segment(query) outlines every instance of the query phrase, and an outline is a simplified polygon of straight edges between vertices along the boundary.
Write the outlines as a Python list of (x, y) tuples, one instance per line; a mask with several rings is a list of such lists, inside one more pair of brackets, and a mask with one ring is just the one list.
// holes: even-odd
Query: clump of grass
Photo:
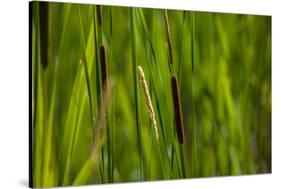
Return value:
[(172, 91), (173, 98), (174, 112), (176, 124), (176, 127), (178, 139), (180, 144), (183, 144), (184, 142), (184, 129), (183, 120), (181, 104), (181, 100), (179, 91), (178, 80), (176, 76), (177, 75), (173, 75), (171, 79)]
[(149, 116), (151, 120), (153, 128), (154, 128), (155, 132), (155, 135), (158, 143), (158, 132), (156, 120), (154, 110), (152, 103), (152, 102), (148, 89), (147, 84), (146, 82), (144, 73), (141, 66), (138, 66), (138, 70), (140, 81), (140, 83), (143, 89), (145, 95), (145, 99), (148, 109)]
[(167, 39), (168, 46), (169, 56), (169, 64), (172, 65), (173, 63), (173, 59), (172, 46), (171, 35), (171, 31), (169, 21), (167, 8), (166, 10), (165, 8), (164, 13), (165, 23), (166, 27)]

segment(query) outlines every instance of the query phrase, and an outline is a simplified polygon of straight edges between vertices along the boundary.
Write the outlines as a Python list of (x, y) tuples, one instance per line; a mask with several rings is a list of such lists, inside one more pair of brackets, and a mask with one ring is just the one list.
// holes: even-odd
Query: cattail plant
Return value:
[(143, 71), (141, 67), (142, 66), (138, 66), (138, 71), (140, 80), (139, 80), (143, 90), (144, 91), (145, 99), (148, 109), (149, 116), (152, 123), (152, 125), (155, 131), (155, 135), (158, 142), (158, 132), (156, 120), (154, 111), (151, 98), (150, 97), (150, 96), (147, 85), (145, 78), (144, 72)]
[[(108, 89), (108, 71), (106, 54), (106, 50), (104, 44), (100, 45), (100, 64), (101, 74), (102, 90), (102, 96), (100, 96), (100, 107), (103, 107), (104, 101), (106, 97)], [(110, 144), (110, 140), (109, 127), (106, 127), (107, 131), (106, 130), (107, 138), (107, 143)], [(102, 155), (101, 159), (102, 163), (102, 168), (104, 165), (104, 149), (105, 148), (101, 147)], [(104, 116), (104, 115), (107, 116), (107, 111), (103, 112), (100, 112), (103, 114), (101, 115), (99, 111), (99, 116)], [(109, 170), (110, 168), (110, 159), (108, 159), (108, 168)], [(111, 154), (110, 150), (108, 148), (108, 155), (111, 156), (110, 154)], [(105, 123), (107, 120), (108, 119), (105, 119)], [(109, 174), (110, 170), (108, 172)]]
[(103, 89), (105, 89), (107, 87), (108, 77), (108, 70), (107, 61), (106, 54), (106, 50), (104, 45), (100, 45), (100, 60), (101, 76)]
[(173, 97), (174, 113), (176, 123), (176, 127), (178, 139), (180, 144), (183, 144), (184, 140), (184, 129), (183, 120), (181, 104), (180, 94), (179, 91), (178, 80), (176, 76), (177, 75), (173, 75), (171, 79), (172, 93)]
[(171, 66), (173, 63), (173, 59), (172, 48), (171, 33), (170, 26), (169, 22), (168, 13), (167, 9), (164, 10), (164, 15), (166, 28), (167, 40), (168, 44), (169, 58), (169, 62)]
[(98, 23), (100, 27), (102, 24), (102, 5), (97, 5), (97, 13)]

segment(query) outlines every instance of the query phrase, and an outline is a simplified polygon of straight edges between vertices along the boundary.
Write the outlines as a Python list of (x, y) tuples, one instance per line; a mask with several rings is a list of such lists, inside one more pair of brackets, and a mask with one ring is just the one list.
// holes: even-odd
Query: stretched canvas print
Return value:
[(271, 173), (271, 20), (271, 16), (218, 13), (178, 10), (124, 7), (84, 4), (45, 2), (30, 2), (30, 90), (30, 175), (30, 187), (49, 187), (161, 180)]

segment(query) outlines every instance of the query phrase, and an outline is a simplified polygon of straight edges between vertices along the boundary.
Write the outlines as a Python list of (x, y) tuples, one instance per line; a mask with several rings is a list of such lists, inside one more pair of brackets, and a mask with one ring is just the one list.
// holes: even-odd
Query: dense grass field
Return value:
[(44, 187), (172, 179), (267, 173), (271, 171), (271, 17), (263, 16), (153, 9), (105, 6), (80, 4), (46, 3), (33, 2), (31, 26), (32, 48), (31, 66), (32, 82), (32, 130), (31, 183), (34, 187)]

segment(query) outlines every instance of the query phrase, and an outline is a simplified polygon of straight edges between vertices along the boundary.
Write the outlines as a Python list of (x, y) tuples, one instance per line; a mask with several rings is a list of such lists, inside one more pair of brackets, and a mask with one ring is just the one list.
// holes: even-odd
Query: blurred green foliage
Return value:
[[(102, 24), (97, 23), (99, 6), (83, 4), (55, 3), (47, 3), (47, 18), (39, 14), (43, 3), (33, 2), (32, 33), (32, 91), (33, 169), (33, 187), (42, 187), (102, 183), (217, 176), (265, 173), (271, 173), (271, 17), (265, 16), (168, 10), (174, 64), (169, 67), (167, 36), (163, 10), (155, 9), (102, 6)], [(106, 48), (108, 72), (113, 84), (107, 109), (106, 119), (103, 123), (105, 140), (99, 153), (93, 154), (95, 131), (97, 125), (102, 94), (99, 47), (102, 43)], [(179, 144), (176, 136), (171, 86), (171, 74), (178, 75), (184, 123), (185, 140), (183, 145)], [(143, 68), (156, 116), (160, 141), (156, 141), (136, 69), (139, 64)], [(47, 55), (48, 63), (45, 68), (41, 60)], [(43, 32), (40, 22), (47, 26)], [(42, 44), (47, 44), (47, 48), (42, 48)], [(92, 157), (97, 157), (95, 164)]]

